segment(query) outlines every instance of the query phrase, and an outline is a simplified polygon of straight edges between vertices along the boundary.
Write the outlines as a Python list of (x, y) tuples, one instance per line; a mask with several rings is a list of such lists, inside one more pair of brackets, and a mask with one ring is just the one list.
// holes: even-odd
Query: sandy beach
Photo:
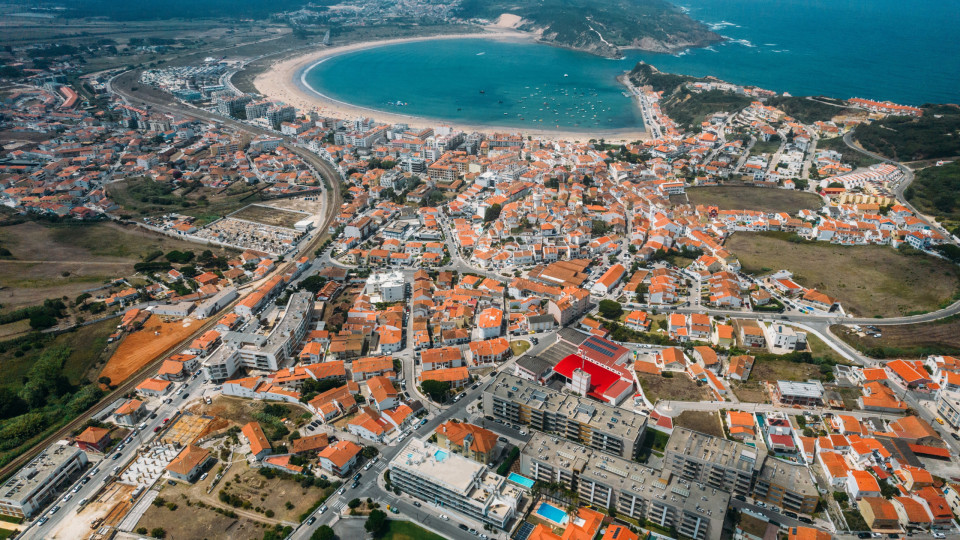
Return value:
[(368, 117), (387, 123), (405, 123), (415, 128), (424, 128), (445, 125), (468, 132), (472, 131), (490, 133), (496, 132), (521, 133), (543, 139), (586, 142), (591, 139), (603, 138), (608, 142), (629, 142), (649, 139), (649, 134), (642, 130), (613, 130), (602, 132), (581, 132), (565, 130), (542, 130), (492, 125), (474, 125), (440, 119), (428, 118), (392, 113), (354, 105), (324, 95), (308, 87), (301, 76), (310, 68), (325, 59), (348, 52), (395, 44), (432, 40), (457, 39), (485, 39), (533, 41), (536, 35), (512, 30), (504, 26), (490, 27), (482, 33), (428, 36), (357, 43), (333, 48), (320, 48), (305, 54), (275, 62), (270, 68), (255, 78), (254, 85), (261, 94), (275, 100), (279, 100), (305, 111), (316, 110), (326, 116), (345, 119)]

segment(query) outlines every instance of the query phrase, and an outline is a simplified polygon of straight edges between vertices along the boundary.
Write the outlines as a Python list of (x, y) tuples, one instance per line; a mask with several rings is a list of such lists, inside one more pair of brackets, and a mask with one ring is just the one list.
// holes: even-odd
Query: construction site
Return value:
[(147, 320), (142, 329), (128, 334), (123, 339), (115, 352), (108, 361), (100, 375), (109, 378), (113, 386), (121, 383), (173, 347), (187, 339), (198, 328), (199, 323), (189, 318), (179, 321), (166, 323), (161, 321), (159, 317), (153, 315)]

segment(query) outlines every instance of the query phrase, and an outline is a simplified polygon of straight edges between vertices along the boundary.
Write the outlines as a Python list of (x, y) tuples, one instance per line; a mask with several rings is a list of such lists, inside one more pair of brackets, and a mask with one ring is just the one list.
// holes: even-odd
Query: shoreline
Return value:
[(346, 120), (369, 117), (379, 121), (393, 124), (402, 123), (418, 129), (448, 126), (467, 132), (493, 133), (497, 132), (520, 133), (543, 139), (579, 141), (602, 138), (610, 142), (630, 142), (650, 139), (650, 133), (645, 129), (632, 128), (604, 131), (578, 131), (570, 129), (559, 129), (555, 130), (496, 125), (476, 124), (445, 119), (394, 113), (343, 102), (319, 92), (306, 83), (304, 76), (312, 68), (330, 58), (347, 53), (390, 45), (432, 40), (461, 39), (489, 39), (505, 41), (520, 41), (536, 43), (536, 35), (497, 27), (487, 27), (484, 32), (469, 34), (447, 34), (432, 36), (421, 36), (357, 43), (331, 48), (322, 48), (290, 58), (278, 60), (254, 79), (253, 84), (257, 91), (266, 97), (282, 101), (304, 111), (317, 110), (323, 115)]

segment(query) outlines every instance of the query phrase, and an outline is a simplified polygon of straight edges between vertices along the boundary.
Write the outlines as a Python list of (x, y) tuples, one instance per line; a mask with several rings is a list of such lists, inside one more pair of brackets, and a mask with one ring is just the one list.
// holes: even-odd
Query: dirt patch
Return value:
[(297, 222), (310, 217), (309, 215), (298, 212), (282, 209), (264, 205), (255, 204), (247, 206), (236, 212), (230, 215), (230, 217), (269, 225), (290, 228), (292, 229)]
[(244, 517), (234, 518), (227, 517), (208, 507), (202, 508), (194, 502), (189, 507), (184, 501), (178, 501), (176, 510), (172, 511), (166, 506), (159, 507), (151, 505), (137, 524), (137, 528), (144, 527), (148, 532), (160, 527), (166, 531), (166, 538), (173, 540), (204, 538), (229, 538), (237, 540), (253, 540), (263, 538), (264, 529), (261, 523)]
[(792, 215), (803, 209), (816, 210), (823, 205), (822, 200), (817, 194), (792, 190), (734, 186), (711, 187), (688, 188), (686, 192), (689, 202), (694, 205), (713, 205), (725, 210), (753, 210), (765, 212), (787, 212)]
[(820, 369), (817, 365), (780, 360), (757, 359), (751, 371), (749, 379), (754, 382), (786, 380), (791, 381), (805, 381), (809, 379), (821, 379)]
[(685, 411), (673, 419), (676, 426), (683, 427), (703, 433), (723, 438), (725, 436), (721, 422), (716, 412), (700, 411)]
[(144, 366), (157, 358), (171, 347), (183, 341), (200, 327), (200, 323), (189, 319), (168, 323), (161, 322), (157, 316), (151, 316), (147, 321), (142, 329), (127, 335), (120, 344), (116, 351), (107, 363), (100, 375), (109, 377), (113, 385), (121, 383)]
[(783, 269), (793, 272), (795, 281), (806, 287), (813, 287), (828, 295), (838, 298), (846, 312), (864, 316), (898, 316), (917, 312), (934, 310), (951, 299), (960, 285), (956, 266), (946, 261), (923, 255), (909, 256), (887, 246), (841, 246), (820, 242), (799, 242), (790, 240), (791, 235), (783, 233), (748, 233), (738, 232), (727, 240), (725, 247), (739, 258), (745, 272), (760, 275)]
[(762, 384), (757, 380), (749, 380), (741, 383), (733, 382), (731, 387), (735, 395), (741, 402), (758, 403), (770, 403), (770, 399)]
[(638, 372), (637, 375), (644, 393), (648, 400), (654, 404), (659, 400), (684, 401), (702, 401), (712, 399), (706, 387), (700, 387), (684, 373), (673, 373), (673, 377), (665, 377), (658, 375)]

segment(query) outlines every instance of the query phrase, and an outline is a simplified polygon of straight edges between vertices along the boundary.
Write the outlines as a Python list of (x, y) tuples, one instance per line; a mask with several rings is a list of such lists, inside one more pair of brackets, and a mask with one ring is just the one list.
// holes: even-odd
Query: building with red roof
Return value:
[(564, 378), (567, 388), (581, 396), (593, 398), (613, 405), (617, 405), (634, 392), (632, 377), (629, 381), (622, 378), (619, 371), (615, 371), (597, 363), (591, 362), (578, 355), (570, 354), (553, 367), (554, 372)]

